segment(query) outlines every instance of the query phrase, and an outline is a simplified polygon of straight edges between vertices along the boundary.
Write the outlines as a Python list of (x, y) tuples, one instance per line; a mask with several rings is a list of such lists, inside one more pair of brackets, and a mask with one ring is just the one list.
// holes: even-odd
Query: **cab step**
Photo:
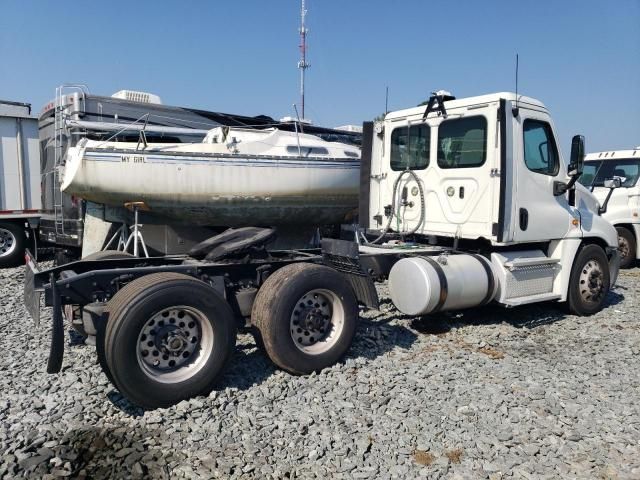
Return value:
[(553, 293), (541, 293), (527, 296), (517, 297), (505, 299), (502, 303), (506, 306), (512, 307), (534, 303), (546, 301), (550, 301), (559, 300), (561, 297), (561, 295)]
[(554, 265), (559, 263), (559, 258), (537, 257), (518, 257), (505, 262), (504, 265), (507, 268), (512, 271), (512, 270), (529, 267), (540, 266), (540, 267)]

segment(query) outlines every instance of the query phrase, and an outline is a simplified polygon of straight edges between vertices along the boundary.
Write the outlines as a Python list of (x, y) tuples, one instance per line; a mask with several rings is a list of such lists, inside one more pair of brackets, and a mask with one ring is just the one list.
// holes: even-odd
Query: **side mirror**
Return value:
[(584, 136), (580, 135), (575, 135), (572, 139), (571, 151), (569, 164), (567, 168), (567, 173), (569, 177), (571, 177), (568, 183), (560, 182), (558, 181), (554, 182), (553, 193), (554, 196), (559, 196), (574, 188), (575, 184), (583, 172), (584, 167), (585, 147), (585, 143)]
[(620, 188), (623, 182), (623, 177), (615, 176), (612, 178), (604, 180), (603, 185), (606, 188), (613, 189)]
[(579, 177), (583, 173), (585, 153), (585, 141), (584, 136), (580, 135), (575, 135), (572, 139), (571, 149), (570, 160), (568, 167), (568, 175), (572, 177)]

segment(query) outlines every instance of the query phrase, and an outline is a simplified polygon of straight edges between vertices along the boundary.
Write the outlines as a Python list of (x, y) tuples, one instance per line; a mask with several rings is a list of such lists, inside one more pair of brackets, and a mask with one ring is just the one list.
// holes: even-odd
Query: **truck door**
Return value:
[(561, 158), (552, 128), (547, 114), (522, 108), (520, 122), (514, 127), (514, 168), (515, 178), (514, 205), (515, 209), (512, 213), (514, 220), (514, 231), (513, 240), (520, 242), (533, 242), (564, 238), (571, 228), (576, 228), (571, 224), (575, 217), (575, 209), (568, 204), (567, 195), (554, 196), (553, 191), (554, 181), (567, 181), (565, 165)]
[(429, 198), (429, 219), (428, 227), (435, 231), (465, 238), (491, 238), (494, 220), (498, 216), (496, 196), (499, 177), (494, 173), (499, 166), (499, 159), (495, 120), (498, 104), (465, 111), (450, 109), (450, 117), (439, 122), (436, 143), (436, 163), (429, 186), (433, 190)]
[[(416, 117), (409, 123), (406, 118), (389, 124), (386, 147), (386, 167), (388, 174), (380, 182), (380, 205), (385, 207), (385, 213), (393, 213), (391, 228), (397, 231), (408, 231), (419, 224), (422, 211), (425, 219), (417, 233), (462, 237), (467, 238), (491, 237), (493, 224), (498, 215), (495, 196), (498, 192), (499, 177), (493, 173), (499, 166), (498, 147), (495, 121), (498, 107), (497, 103), (491, 106), (483, 105), (468, 112), (466, 107), (451, 108), (448, 117), (429, 117), (426, 122)], [(413, 175), (406, 174), (406, 170), (411, 170), (419, 179), (421, 190)], [(393, 186), (401, 175), (394, 194)], [(384, 216), (384, 223), (390, 217)], [(420, 205), (424, 198), (424, 208)]]

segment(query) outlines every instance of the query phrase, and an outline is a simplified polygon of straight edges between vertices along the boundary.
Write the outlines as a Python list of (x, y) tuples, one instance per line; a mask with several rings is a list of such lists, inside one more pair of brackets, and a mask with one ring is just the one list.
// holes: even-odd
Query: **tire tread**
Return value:
[[(289, 265), (278, 270), (269, 276), (258, 292), (252, 310), (252, 322), (256, 328), (259, 339), (258, 344), (262, 346), (270, 359), (279, 367), (293, 374), (302, 375), (310, 373), (309, 369), (302, 368), (293, 364), (284, 356), (276, 338), (271, 335), (261, 333), (270, 331), (273, 327), (272, 323), (278, 321), (275, 317), (281, 297), (282, 290), (291, 279), (305, 271), (310, 275), (318, 275), (327, 270), (338, 273), (326, 266), (301, 262)], [(349, 317), (350, 312), (345, 310), (345, 316)], [(357, 306), (354, 317), (357, 322)], [(352, 295), (351, 287), (346, 285)], [(345, 322), (349, 322), (349, 318), (345, 317)], [(315, 368), (311, 371), (321, 370), (319, 368)], [(354, 295), (353, 300), (355, 306), (355, 299)], [(352, 328), (355, 330), (355, 323)], [(345, 304), (345, 309), (349, 308)], [(349, 327), (345, 325), (345, 330)]]

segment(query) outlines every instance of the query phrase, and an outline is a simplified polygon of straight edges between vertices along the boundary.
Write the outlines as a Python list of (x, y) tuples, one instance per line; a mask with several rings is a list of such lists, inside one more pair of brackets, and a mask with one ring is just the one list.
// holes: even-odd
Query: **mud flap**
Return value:
[(360, 264), (359, 257), (359, 247), (357, 243), (353, 242), (335, 239), (322, 239), (322, 247), (323, 263), (335, 269), (344, 275), (351, 285), (355, 295), (359, 302), (372, 309), (379, 309), (379, 300), (373, 279), (365, 272)]
[(374, 282), (370, 277), (366, 276), (342, 272), (349, 282), (359, 302), (369, 308), (377, 310), (379, 309), (379, 300)]
[(28, 249), (25, 253), (26, 264), (25, 269), (24, 298), (24, 302), (27, 310), (37, 327), (40, 323), (40, 302), (41, 292), (36, 290), (35, 280), (35, 276), (38, 272), (37, 265)]
[(62, 310), (58, 288), (55, 279), (54, 274), (50, 275), (51, 292), (53, 312), (53, 320), (51, 344), (47, 367), (47, 373), (51, 374), (60, 372), (62, 364), (64, 351), (64, 328)]

